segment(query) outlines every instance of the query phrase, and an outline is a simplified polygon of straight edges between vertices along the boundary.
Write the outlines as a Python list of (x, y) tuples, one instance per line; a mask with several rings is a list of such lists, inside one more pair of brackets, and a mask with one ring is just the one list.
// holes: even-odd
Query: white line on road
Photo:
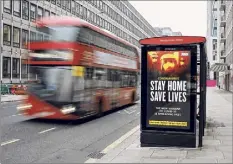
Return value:
[(15, 114), (17, 115), (12, 115), (12, 117), (19, 116), (23, 114)]
[(139, 112), (136, 114), (139, 115), (141, 113)]
[(39, 134), (42, 134), (53, 130), (57, 128), (55, 127), (53, 128), (52, 128), (39, 132)]
[(3, 109), (14, 108), (18, 105), (13, 105), (11, 106), (2, 106)]
[[(105, 154), (116, 147), (125, 140), (133, 134), (138, 130), (139, 130), (140, 126), (139, 125), (137, 126), (122, 136), (117, 140), (115, 141), (104, 149), (104, 150), (101, 151), (101, 153)], [(89, 159), (84, 163), (94, 163), (98, 160), (96, 159), (91, 158)]]
[(14, 139), (1, 143), (1, 147), (2, 146), (16, 142), (20, 140), (21, 139)]
[(136, 110), (130, 111), (124, 110), (127, 114), (131, 114), (135, 112), (136, 112)]

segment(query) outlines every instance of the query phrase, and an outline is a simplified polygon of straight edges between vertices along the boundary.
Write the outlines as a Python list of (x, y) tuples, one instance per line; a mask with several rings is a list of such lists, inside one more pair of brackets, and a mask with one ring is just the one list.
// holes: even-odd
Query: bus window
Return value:
[(93, 87), (92, 83), (93, 81), (93, 75), (94, 71), (93, 73), (93, 68), (88, 68), (88, 66), (85, 70), (85, 89), (88, 89)]
[(124, 71), (122, 71), (121, 76), (121, 87), (128, 87), (129, 85), (128, 81), (129, 83), (129, 77), (128, 72)]
[(116, 69), (115, 74), (115, 87), (118, 88), (120, 87), (121, 83), (120, 71), (117, 71)]
[(109, 69), (107, 71), (107, 81), (106, 79), (107, 83), (106, 81), (106, 87), (111, 88), (113, 87), (112, 78), (112, 71), (113, 70)]
[(114, 88), (116, 88), (120, 87), (120, 83), (121, 83), (119, 76), (120, 78), (120, 73), (116, 70), (112, 70), (112, 83)]
[(94, 71), (93, 84), (95, 88), (105, 88), (106, 86), (106, 78), (107, 74), (105, 69), (99, 68), (95, 68)]
[[(77, 35), (74, 35), (78, 33), (79, 33), (79, 29), (78, 27), (68, 26), (52, 26), (46, 27), (48, 26), (44, 27), (46, 26), (42, 27), (38, 27), (37, 30), (38, 31), (42, 33), (44, 33), (51, 36), (51, 38), (48, 38), (52, 41), (75, 41), (75, 39)], [(39, 39), (38, 39), (39, 41), (41, 40)]]

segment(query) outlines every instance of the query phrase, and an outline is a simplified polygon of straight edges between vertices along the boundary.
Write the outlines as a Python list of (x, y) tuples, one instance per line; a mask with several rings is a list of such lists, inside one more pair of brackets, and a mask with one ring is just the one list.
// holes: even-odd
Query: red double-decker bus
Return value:
[(46, 39), (42, 41), (31, 41), (27, 44), (30, 50), (29, 57), (29, 68), (31, 73), (37, 76), (37, 80), (30, 82), (28, 89), (28, 97), (17, 109), (25, 115), (39, 118), (73, 120), (95, 115), (99, 116), (106, 111), (133, 103), (139, 99), (138, 85), (139, 67), (139, 55), (137, 47), (129, 43), (106, 31), (78, 18), (70, 17), (49, 17), (36, 21), (37, 30), (46, 34)]

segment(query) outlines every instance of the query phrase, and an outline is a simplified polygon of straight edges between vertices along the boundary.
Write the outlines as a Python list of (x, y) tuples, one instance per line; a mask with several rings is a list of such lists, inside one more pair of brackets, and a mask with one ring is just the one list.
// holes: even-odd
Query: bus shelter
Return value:
[[(162, 37), (148, 38), (140, 40), (141, 48), (141, 128), (140, 141), (142, 147), (194, 147), (202, 147), (202, 141), (204, 134), (204, 130), (206, 122), (206, 87), (207, 65), (207, 58), (205, 45), (206, 41), (205, 37), (183, 36), (168, 36)], [(196, 142), (198, 132), (198, 146)]]

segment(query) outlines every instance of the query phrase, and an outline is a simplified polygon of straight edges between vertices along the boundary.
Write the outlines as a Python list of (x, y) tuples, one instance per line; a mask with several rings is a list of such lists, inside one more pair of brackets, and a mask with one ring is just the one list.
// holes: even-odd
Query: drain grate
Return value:
[(101, 159), (105, 154), (105, 153), (98, 152), (94, 152), (88, 155), (89, 158), (97, 159)]

